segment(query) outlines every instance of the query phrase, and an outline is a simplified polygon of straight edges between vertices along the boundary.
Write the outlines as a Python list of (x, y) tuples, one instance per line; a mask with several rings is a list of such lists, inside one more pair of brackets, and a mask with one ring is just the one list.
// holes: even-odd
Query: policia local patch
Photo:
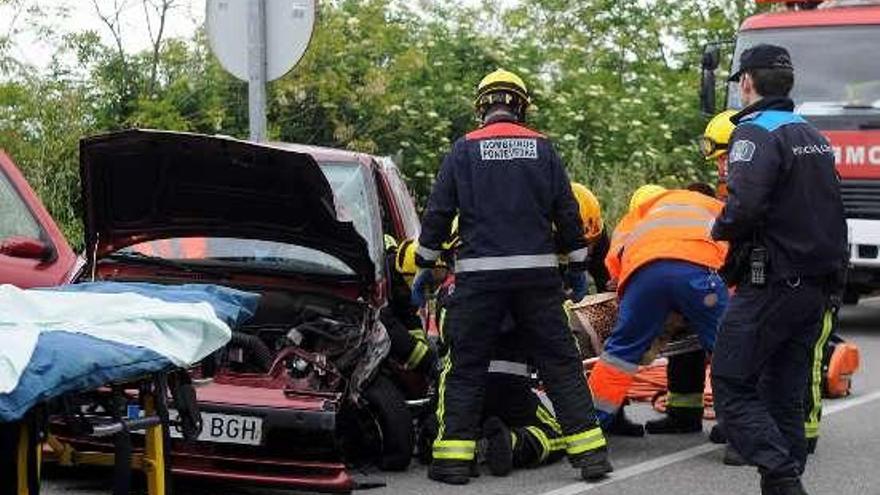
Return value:
[(729, 156), (729, 163), (740, 162), (748, 162), (752, 160), (756, 147), (754, 142), (747, 140), (739, 140), (734, 143)]
[(481, 159), (484, 161), (494, 161), (524, 159), (538, 159), (537, 139), (511, 138), (504, 139), (494, 139), (484, 140), (480, 142)]

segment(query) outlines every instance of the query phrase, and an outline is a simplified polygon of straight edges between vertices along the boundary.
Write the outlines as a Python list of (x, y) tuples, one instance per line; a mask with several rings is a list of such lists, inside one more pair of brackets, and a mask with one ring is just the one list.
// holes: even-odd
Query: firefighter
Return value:
[(728, 148), (731, 135), (735, 127), (730, 118), (736, 114), (736, 110), (725, 110), (712, 118), (705, 129), (704, 133), (700, 140), (700, 148), (706, 160), (715, 160), (718, 174), (718, 182), (716, 192), (716, 197), (723, 202), (727, 196), (727, 170)]
[[(482, 410), (482, 437), (486, 440), (483, 454), (490, 473), (496, 476), (505, 476), (515, 468), (534, 467), (554, 462), (565, 455), (565, 446), (562, 430), (556, 418), (542, 402), (534, 390), (528, 348), (524, 340), (525, 335), (516, 328), (512, 317), (509, 312), (502, 321), (498, 347), (494, 350), (488, 369), (487, 385)], [(444, 313), (455, 296), (455, 275), (451, 276), (438, 295), (438, 305)]]
[[(584, 234), (590, 253), (587, 265), (587, 271), (592, 278), (598, 292), (606, 291), (610, 277), (604, 263), (604, 259), (610, 246), (610, 242), (603, 219), (600, 203), (594, 194), (585, 185), (572, 181), (571, 188), (579, 207), (580, 215), (584, 225)], [(574, 298), (578, 300), (582, 298)]]
[(562, 308), (564, 295), (559, 274), (556, 239), (569, 257), (569, 277), (585, 278), (587, 248), (577, 204), (561, 161), (547, 137), (523, 125), (530, 98), (521, 77), (500, 69), (486, 76), (478, 85), (475, 107), (483, 126), (457, 141), (443, 163), (423, 216), (417, 260), (420, 270), (414, 281), (413, 296), (417, 299), (434, 281), (432, 267), (439, 256), (453, 219), (457, 213), (462, 241), (456, 260), (457, 293), (448, 310), (445, 333), (450, 347), (440, 381), (437, 415), (440, 430), (433, 446), (433, 460), (428, 472), (429, 478), (451, 484), (467, 484), (474, 453), (491, 352), (497, 343), (502, 319), (509, 311), (518, 330), (523, 332), (564, 432), (561, 441), (571, 462), (588, 481), (602, 478), (611, 470), (604, 436), (596, 421), (589, 390), (585, 387), (580, 360)]
[[(727, 302), (727, 289), (716, 271), (723, 263), (727, 249), (726, 243), (712, 241), (709, 236), (711, 225), (722, 206), (719, 201), (696, 192), (684, 190), (667, 190), (657, 185), (646, 185), (635, 191), (630, 202), (630, 210), (621, 220), (613, 233), (610, 250), (605, 260), (620, 297), (619, 317), (589, 378), (600, 420), (604, 423), (611, 422), (622, 405), (644, 353), (661, 333), (670, 312), (676, 311), (682, 314), (698, 336), (704, 350), (710, 353), (714, 345), (717, 326)], [(680, 409), (672, 408), (669, 415), (674, 417)]]
[[(817, 446), (822, 405), (821, 380), (824, 356), (833, 351), (827, 343), (834, 340), (839, 304), (830, 304), (823, 321), (823, 326), (818, 340), (813, 350), (813, 360), (804, 401), (805, 423), (805, 432), (807, 440), (807, 453), (813, 453)], [(734, 110), (725, 110), (712, 118), (707, 125), (701, 140), (700, 149), (707, 160), (715, 160), (718, 172), (717, 198), (723, 201), (727, 199), (727, 174), (728, 146), (735, 127), (730, 119), (738, 113)], [(728, 446), (724, 456), (724, 463), (731, 465), (744, 465), (746, 460)], [(726, 437), (717, 424), (713, 429), (710, 438), (717, 443), (726, 443)]]
[[(534, 392), (528, 357), (527, 347), (522, 341), (522, 335), (514, 331), (512, 319), (508, 313), (502, 324), (502, 336), (489, 364), (486, 393), (482, 413), (482, 436), (485, 440), (484, 458), (491, 474), (504, 477), (515, 468), (533, 467), (554, 462), (565, 454), (565, 445), (558, 440), (562, 434), (557, 420)], [(451, 261), (445, 265), (448, 271), (436, 294), (438, 326), (442, 334), (446, 310), (455, 292), (455, 278)], [(418, 243), (404, 240), (397, 257), (396, 271), (401, 274), (415, 273), (414, 254)], [(430, 418), (423, 423), (421, 438), (434, 440), (437, 433), (436, 418)], [(452, 238), (444, 248), (444, 257), (457, 246), (457, 231), (453, 228)], [(439, 347), (444, 348), (442, 338)]]
[(409, 283), (406, 279), (407, 273), (398, 269), (397, 258), (407, 247), (407, 240), (399, 246), (395, 238), (386, 234), (384, 238), (386, 251), (386, 263), (389, 275), (389, 305), (380, 310), (380, 318), (388, 333), (391, 345), (389, 355), (405, 370), (418, 372), (429, 378), (435, 378), (438, 370), (436, 353), (429, 344), (426, 333), (414, 307), (410, 303)]
[(735, 126), (729, 151), (728, 199), (713, 227), (712, 238), (731, 242), (734, 262), (729, 282), (738, 287), (722, 323), (712, 363), (712, 379), (716, 413), (731, 445), (749, 462), (759, 467), (763, 495), (805, 495), (800, 479), (807, 460), (803, 402), (809, 371), (829, 296), (838, 287), (847, 262), (846, 229), (832, 146), (820, 132), (793, 112), (794, 104), (788, 96), (795, 78), (789, 54), (783, 47), (761, 44), (744, 51), (730, 81), (738, 83), (740, 96), (746, 107), (731, 119)]

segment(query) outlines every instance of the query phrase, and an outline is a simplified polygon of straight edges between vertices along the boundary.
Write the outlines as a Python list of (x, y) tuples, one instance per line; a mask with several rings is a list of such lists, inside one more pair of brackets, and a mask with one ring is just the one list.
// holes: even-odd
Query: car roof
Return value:
[(298, 152), (310, 154), (316, 160), (320, 162), (357, 162), (365, 166), (371, 166), (380, 159), (368, 154), (354, 151), (318, 146), (281, 142), (272, 142), (271, 145)]

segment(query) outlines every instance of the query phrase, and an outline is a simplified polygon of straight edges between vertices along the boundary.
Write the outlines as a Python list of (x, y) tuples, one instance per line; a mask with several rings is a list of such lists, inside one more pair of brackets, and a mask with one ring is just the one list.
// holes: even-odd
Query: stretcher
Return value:
[[(49, 460), (63, 466), (114, 466), (113, 495), (130, 494), (132, 470), (145, 473), (148, 495), (166, 495), (169, 491), (170, 427), (176, 428), (184, 439), (196, 440), (202, 425), (188, 368), (229, 341), (230, 327), (253, 315), (259, 295), (211, 285), (159, 286), (148, 284), (97, 283), (72, 286), (57, 290), (25, 290), (0, 285), (0, 306), (7, 308), (0, 316), (0, 332), (5, 346), (0, 347), (0, 494), (35, 495), (40, 492), (40, 474), (43, 462)], [(84, 448), (92, 441), (113, 437), (113, 451)], [(85, 438), (76, 449), (65, 437)], [(170, 403), (176, 412), (172, 421)]]
[[(567, 307), (572, 330), (576, 338), (581, 356), (585, 363), (593, 363), (601, 355), (604, 344), (616, 324), (618, 312), (618, 301), (615, 293), (600, 293), (587, 296), (579, 302)], [(641, 365), (649, 365), (659, 358), (690, 352), (701, 348), (698, 338), (690, 331), (681, 315), (673, 312), (666, 321), (663, 333), (656, 339), (641, 361)]]
[[(666, 365), (668, 357), (701, 349), (697, 336), (690, 332), (684, 319), (674, 312), (667, 320), (663, 332), (654, 342), (644, 356), (626, 397), (632, 402), (649, 402), (658, 412), (665, 412), (666, 407), (667, 385)], [(588, 375), (601, 354), (604, 343), (613, 330), (618, 314), (618, 303), (615, 293), (601, 293), (587, 296), (581, 301), (568, 307), (572, 329), (578, 343), (585, 371)], [(825, 348), (821, 371), (822, 396), (826, 398), (836, 398), (849, 396), (852, 376), (859, 370), (859, 348), (835, 336)], [(703, 402), (705, 419), (714, 419), (713, 398), (711, 383), (711, 369), (707, 366)]]

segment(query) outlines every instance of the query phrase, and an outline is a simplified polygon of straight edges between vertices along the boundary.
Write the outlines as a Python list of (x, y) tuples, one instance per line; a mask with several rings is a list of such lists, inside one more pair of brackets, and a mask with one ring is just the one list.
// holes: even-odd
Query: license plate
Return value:
[[(262, 418), (253, 416), (246, 416), (216, 413), (212, 412), (201, 412), (203, 426), (202, 431), (198, 438), (199, 441), (219, 443), (227, 443), (249, 445), (260, 445), (262, 438)], [(174, 438), (183, 438), (181, 433), (177, 428), (171, 427), (170, 436)], [(176, 420), (177, 412), (171, 409), (170, 414), (172, 420)]]

